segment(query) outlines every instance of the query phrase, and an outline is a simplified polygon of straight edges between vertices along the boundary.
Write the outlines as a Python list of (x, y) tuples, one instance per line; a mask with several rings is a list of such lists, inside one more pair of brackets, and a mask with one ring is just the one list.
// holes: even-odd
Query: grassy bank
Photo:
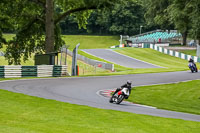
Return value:
[[(105, 47), (110, 47), (108, 46), (112, 44), (117, 42), (116, 41), (117, 37), (115, 36), (91, 36), (73, 35), (64, 35), (63, 38), (66, 42), (66, 44), (70, 44), (70, 49), (73, 49), (78, 42), (82, 43), (81, 44), (80, 47), (84, 48), (88, 48)], [(87, 64), (81, 61), (78, 61), (77, 63), (79, 67), (80, 73), (78, 74), (83, 75), (94, 75), (99, 74), (110, 73), (110, 71), (95, 67)], [(30, 57), (29, 60), (25, 62), (24, 63), (22, 58), (21, 66), (22, 65), (34, 65), (34, 55), (31, 59)], [(72, 60), (70, 56), (69, 55), (67, 60), (68, 66), (68, 72), (71, 73), (71, 70)], [(8, 65), (7, 59), (6, 61), (4, 57), (0, 57), (0, 65)], [(4, 37), (7, 39), (5, 40), (10, 40), (16, 35), (12, 34), (4, 34)], [(5, 51), (5, 45), (1, 50), (1, 51)], [(60, 54), (59, 57), (60, 59)]]
[(91, 59), (100, 61), (112, 64), (114, 64), (115, 71), (119, 72), (122, 71), (134, 70), (135, 69), (125, 67), (123, 66), (119, 66), (121, 65), (115, 64), (113, 63), (103, 59), (97, 57), (86, 53), (80, 50), (79, 49), (78, 53), (86, 57)]
[(179, 52), (189, 55), (196, 56), (196, 50), (179, 50)]
[[(165, 68), (159, 68), (139, 69), (134, 69), (121, 66), (120, 65), (114, 64), (115, 68), (115, 72), (103, 71), (99, 69), (99, 72), (95, 72), (96, 68), (92, 66), (87, 65), (82, 62), (79, 61), (78, 63), (81, 71), (81, 75), (118, 75), (127, 74), (148, 73), (165, 72), (180, 71), (189, 70), (187, 66), (187, 61), (178, 58), (163, 54), (157, 51), (149, 49), (129, 48), (119, 48), (114, 50), (118, 52), (132, 57), (141, 60), (157, 65), (158, 65)], [(96, 36), (76, 35), (63, 35), (63, 37), (64, 41), (65, 39), (66, 45), (70, 45), (69, 49), (73, 49), (74, 48), (76, 44), (80, 43), (81, 44), (79, 48), (80, 49), (101, 48), (108, 48), (113, 45), (119, 44), (118, 40), (119, 40), (118, 36)], [(79, 50), (79, 54), (80, 54), (89, 58), (109, 63), (112, 63), (90, 55)], [(0, 65), (7, 65), (7, 61), (5, 61), (4, 57), (0, 57)], [(22, 63), (22, 65), (33, 65), (34, 63), (33, 59), (31, 59), (25, 63)], [(12, 38), (15, 35), (11, 35), (7, 34), (5, 35), (8, 40)], [(69, 72), (71, 72), (70, 63), (72, 62), (68, 62), (69, 66)]]
[[(109, 48), (111, 46), (119, 44), (119, 36), (100, 36), (84, 35), (62, 35), (62, 39), (64, 40), (66, 45), (70, 45), (69, 49), (71, 50), (74, 49), (77, 44), (80, 43), (80, 45), (79, 49), (88, 49), (105, 48)], [(11, 40), (15, 35), (16, 34), (3, 34), (3, 35), (6, 39), (7, 40)]]
[(133, 102), (152, 106), (164, 109), (173, 110), (181, 112), (185, 112), (197, 114), (200, 114), (200, 90), (199, 88), (200, 84), (200, 80), (195, 80), (193, 81), (176, 83), (172, 84), (160, 85), (147, 86), (139, 87), (134, 88), (130, 97), (129, 96), (129, 101)]
[(132, 132), (141, 133), (167, 133), (171, 132), (176, 133), (186, 133), (190, 132), (195, 133), (200, 133), (200, 126), (199, 122), (186, 121), (182, 120), (165, 118), (149, 116), (117, 111), (100, 109), (84, 106), (60, 102), (53, 100), (44, 99), (11, 92), (3, 90), (0, 90), (1, 97), (0, 98), (0, 132), (5, 133), (31, 133), (61, 133), (65, 132), (76, 133), (109, 133), (113, 132), (122, 133), (134, 133)]
[(111, 46), (119, 44), (119, 36), (97, 36), (81, 35), (63, 35), (63, 40), (65, 41), (66, 45), (70, 45), (69, 49), (72, 50), (79, 42), (80, 44), (79, 49), (88, 49), (105, 48), (109, 48)]
[(125, 55), (127, 55), (134, 58), (150, 63), (163, 67), (167, 68), (168, 69), (180, 71), (181, 70), (188, 70), (188, 65), (187, 67), (188, 62), (189, 61), (185, 60), (179, 58), (164, 54), (154, 50), (147, 48), (143, 49), (137, 48), (125, 48), (121, 49), (116, 49), (115, 51)]

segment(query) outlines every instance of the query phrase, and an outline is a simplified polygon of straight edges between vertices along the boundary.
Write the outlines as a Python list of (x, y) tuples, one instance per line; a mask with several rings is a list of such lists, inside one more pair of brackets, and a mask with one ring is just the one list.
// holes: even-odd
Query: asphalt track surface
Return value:
[(109, 103), (109, 99), (100, 95), (101, 90), (107, 90), (119, 87), (128, 80), (132, 80), (134, 86), (149, 85), (156, 84), (160, 84), (191, 80), (200, 79), (200, 73), (192, 73), (188, 71), (184, 71), (180, 72), (157, 73), (147, 74), (140, 74), (128, 75), (112, 76), (90, 77), (72, 77), (68, 78), (34, 79), (23, 80), (3, 81), (0, 82), (0, 89), (8, 90), (14, 92), (26, 94), (28, 95), (35, 96), (47, 99), (53, 99), (59, 101), (66, 102), (74, 104), (85, 105), (98, 108), (107, 109), (117, 110), (126, 112), (130, 112), (138, 114), (143, 114), (162, 117), (170, 118), (174, 118), (187, 120), (196, 121), (200, 122), (200, 115), (191, 114), (165, 110), (153, 108), (126, 102), (123, 102), (119, 105)]
[(162, 68), (162, 67), (152, 64), (139, 60), (136, 59), (125, 55), (123, 55), (114, 51), (107, 49), (83, 49), (85, 50), (81, 50), (87, 53), (95, 56), (101, 58), (119, 65), (124, 66), (130, 68)]

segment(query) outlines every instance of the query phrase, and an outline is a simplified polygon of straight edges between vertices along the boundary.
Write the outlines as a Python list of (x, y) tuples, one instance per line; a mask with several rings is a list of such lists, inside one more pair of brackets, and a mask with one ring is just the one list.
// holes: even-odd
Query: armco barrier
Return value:
[[(78, 59), (90, 65), (98, 67), (101, 66), (101, 68), (106, 69), (112, 71), (114, 71), (114, 64), (107, 63), (95, 60), (87, 58), (88, 57), (83, 56), (78, 54), (77, 57)], [(69, 51), (67, 51), (70, 56), (72, 56), (72, 52), (68, 50)]]
[(58, 77), (67, 75), (67, 66), (53, 66), (53, 75), (54, 77)]
[(0, 66), (0, 78), (3, 78), (4, 76), (4, 66)]
[[(200, 62), (200, 58), (196, 56), (188, 55), (175, 51), (171, 50), (158, 46), (154, 44), (148, 44), (142, 43), (141, 46), (141, 48), (150, 48), (160, 52), (166, 54), (177, 57), (182, 59), (189, 60), (191, 57), (194, 61), (195, 62)], [(113, 46), (110, 48), (116, 48), (120, 46), (118, 46)]]
[(37, 66), (23, 66), (21, 67), (22, 71), (21, 69), (22, 75), (22, 77), (37, 77)]
[(45, 65), (29, 66), (23, 66), (18, 65), (14, 66), (0, 66), (0, 78), (7, 78), (24, 77), (52, 77), (69, 76), (68, 72), (67, 71), (67, 66), (65, 65), (58, 66), (54, 65)]
[(200, 62), (200, 58), (196, 56), (188, 55), (186, 55), (186, 54), (171, 50), (158, 46), (154, 45), (155, 44), (150, 44), (150, 48), (160, 52), (166, 54), (177, 57), (182, 59), (189, 60), (191, 57), (194, 61), (195, 62)]
[(22, 74), (21, 70), (21, 66), (4, 66), (4, 77), (7, 78), (13, 78), (22, 77), (21, 74), (22, 76), (21, 72)]

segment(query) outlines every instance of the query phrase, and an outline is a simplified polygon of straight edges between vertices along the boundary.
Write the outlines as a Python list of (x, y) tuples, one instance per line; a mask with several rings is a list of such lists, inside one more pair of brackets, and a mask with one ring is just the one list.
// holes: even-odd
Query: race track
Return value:
[(200, 115), (197, 115), (164, 110), (148, 107), (142, 106), (135, 104), (124, 102), (120, 105), (112, 104), (108, 102), (109, 99), (100, 95), (99, 92), (102, 90), (107, 90), (119, 87), (128, 80), (132, 80), (134, 86), (148, 85), (155, 84), (169, 83), (189, 80), (200, 79), (200, 73), (192, 73), (188, 71), (181, 72), (158, 73), (148, 74), (140, 74), (117, 76), (91, 77), (62, 78), (40, 79), (19, 80), (11, 81), (0, 81), (0, 89), (3, 89), (11, 91), (44, 98), (49, 99), (53, 99), (58, 101), (67, 102), (75, 104), (85, 105), (105, 109), (109, 109), (135, 113), (139, 114), (143, 114), (171, 118), (175, 118), (194, 121), (200, 121)]
[(162, 67), (149, 63), (133, 58), (125, 55), (123, 55), (112, 50), (106, 49), (83, 49), (85, 50), (81, 50), (87, 53), (103, 59), (116, 64), (130, 68), (162, 68)]

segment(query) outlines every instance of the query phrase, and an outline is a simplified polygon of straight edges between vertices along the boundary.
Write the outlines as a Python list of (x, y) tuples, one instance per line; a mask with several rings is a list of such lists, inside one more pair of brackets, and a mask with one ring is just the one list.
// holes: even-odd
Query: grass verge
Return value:
[[(79, 50), (78, 52), (79, 54), (91, 59), (100, 61), (108, 63), (113, 64), (113, 63), (103, 59), (97, 57), (90, 54), (88, 54), (83, 51)], [(120, 71), (134, 70), (131, 68), (129, 68), (121, 66), (117, 64), (114, 64), (115, 71), (119, 72)]]
[(194, 80), (194, 81), (175, 83), (173, 84), (157, 85), (148, 86), (136, 87), (133, 89), (132, 93), (129, 98), (129, 101), (136, 103), (138, 103), (153, 106), (159, 108), (181, 112), (185, 112), (189, 113), (200, 114), (200, 90), (199, 88), (200, 84), (200, 80)]
[(196, 50), (179, 50), (179, 52), (189, 55), (196, 56)]
[(167, 68), (166, 69), (178, 71), (188, 70), (188, 61), (179, 58), (164, 54), (154, 50), (147, 48), (143, 49), (137, 48), (118, 48), (120, 49), (115, 49), (115, 51), (125, 55), (127, 55), (134, 58), (150, 63), (163, 67)]
[[(159, 65), (167, 68), (160, 68), (138, 69), (134, 69), (125, 67), (115, 64), (114, 63), (115, 68), (115, 72), (111, 72), (102, 70), (85, 64), (79, 61), (78, 61), (80, 68), (80, 74), (83, 75), (87, 76), (94, 75), (98, 76), (113, 75), (137, 74), (140, 73), (154, 73), (163, 72), (182, 71), (189, 70), (187, 66), (187, 61), (174, 57), (168, 56), (170, 55), (165, 55), (157, 51), (149, 49), (129, 48), (125, 48), (121, 49), (116, 49), (116, 51), (121, 53), (132, 57), (138, 59), (154, 64)], [(118, 40), (119, 40), (118, 36), (96, 36), (76, 35), (63, 35), (63, 38), (68, 46), (69, 43), (70, 45), (69, 49), (73, 49), (77, 43), (81, 44), (79, 48), (80, 49), (101, 48), (107, 48), (110, 46), (118, 44)], [(89, 58), (110, 63), (112, 63), (104, 60), (88, 54), (83, 52), (79, 51), (80, 54)], [(7, 65), (7, 62), (4, 57), (0, 57), (0, 65)], [(27, 63), (22, 63), (22, 65), (34, 65), (34, 63), (33, 58), (26, 62)], [(15, 35), (12, 34), (5, 34), (6, 39), (9, 40)], [(68, 64), (69, 72), (71, 72), (70, 63)]]
[(15, 93), (4, 90), (0, 90), (1, 97), (0, 98), (0, 132), (5, 133), (27, 133), (51, 133), (49, 132), (58, 133), (68, 132), (73, 133), (109, 133), (113, 132), (124, 133), (134, 133), (132, 132), (141, 133), (167, 133), (171, 132), (176, 133), (186, 133), (190, 132), (195, 133), (200, 133), (200, 126), (199, 122), (195, 122), (176, 119), (164, 118), (130, 113), (110, 110), (106, 110), (89, 107), (86, 106), (76, 105), (40, 98), (29, 96), (23, 94)]
[[(84, 63), (83, 61), (77, 60), (77, 64), (79, 67), (79, 76), (90, 75), (96, 75), (100, 74), (111, 73), (111, 71), (107, 70), (94, 66)], [(67, 57), (68, 73), (72, 74), (71, 73), (72, 65), (72, 57), (68, 55)]]
[(69, 49), (71, 50), (74, 49), (77, 44), (80, 43), (79, 49), (88, 49), (105, 48), (109, 48), (111, 46), (119, 44), (119, 36), (97, 36), (81, 35), (62, 35), (63, 39), (66, 43), (66, 45), (70, 45)]

